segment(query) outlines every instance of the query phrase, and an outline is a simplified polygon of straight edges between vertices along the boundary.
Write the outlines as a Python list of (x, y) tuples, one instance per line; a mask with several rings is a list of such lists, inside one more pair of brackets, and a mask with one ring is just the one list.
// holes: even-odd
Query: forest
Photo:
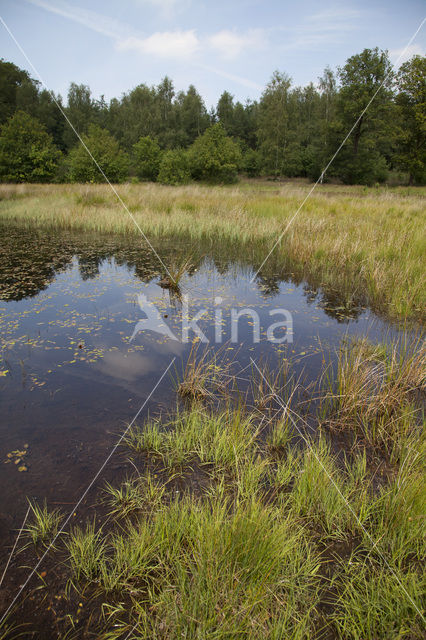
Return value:
[[(417, 55), (394, 70), (387, 52), (374, 48), (349, 57), (345, 64), (334, 71), (328, 66), (318, 81), (305, 87), (295, 87), (287, 73), (275, 71), (258, 101), (237, 102), (228, 91), (223, 91), (215, 107), (209, 109), (193, 84), (187, 90), (176, 92), (172, 80), (166, 75), (156, 87), (141, 83), (117, 99), (96, 99), (87, 85), (71, 83), (66, 100), (42, 87), (28, 72), (7, 61), (0, 60), (0, 181), (12, 183), (31, 182), (105, 182), (105, 177), (112, 182), (149, 180), (167, 184), (183, 184), (193, 180), (215, 183), (233, 183), (239, 176), (281, 178), (302, 178), (340, 181), (346, 184), (426, 184), (426, 57)], [(348, 138), (325, 174), (324, 169), (350, 131)]]

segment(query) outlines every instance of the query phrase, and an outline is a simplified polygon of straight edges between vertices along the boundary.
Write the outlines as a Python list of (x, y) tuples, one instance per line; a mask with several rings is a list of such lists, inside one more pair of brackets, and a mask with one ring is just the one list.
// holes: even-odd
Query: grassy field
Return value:
[[(417, 188), (376, 188), (321, 185), (307, 201), (262, 270), (265, 275), (279, 264), (296, 273), (299, 278), (311, 278), (318, 284), (345, 297), (349, 304), (352, 298), (360, 296), (377, 311), (395, 319), (423, 319), (426, 305), (425, 282), (426, 219), (425, 214), (426, 189)], [(312, 186), (301, 182), (277, 183), (254, 181), (230, 187), (207, 187), (202, 186), (168, 187), (153, 184), (125, 185), (116, 186), (120, 196), (147, 237), (153, 240), (165, 234), (186, 237), (193, 241), (210, 238), (212, 242), (223, 240), (239, 243), (243, 255), (249, 245), (257, 245), (255, 254), (259, 267)], [(138, 228), (107, 185), (1, 185), (0, 190), (0, 220), (12, 219), (27, 224), (46, 225), (61, 228), (139, 234)]]
[[(108, 515), (101, 526), (94, 518), (70, 530), (58, 544), (59, 566), (66, 567), (66, 600), (78, 602), (77, 611), (61, 617), (64, 638), (96, 637), (103, 640), (169, 639), (206, 640), (268, 639), (419, 640), (424, 637), (423, 607), (426, 583), (422, 562), (425, 556), (424, 521), (426, 494), (424, 489), (425, 441), (422, 429), (421, 395), (425, 389), (425, 352), (421, 347), (403, 351), (389, 345), (374, 346), (363, 340), (343, 345), (334, 377), (324, 364), (315, 393), (315, 412), (301, 414), (301, 408), (283, 404), (283, 389), (270, 388), (277, 407), (267, 411), (232, 401), (231, 395), (221, 409), (195, 400), (168, 419), (151, 420), (128, 431), (124, 453), (131, 456), (135, 472), (119, 486), (106, 485), (100, 500)], [(41, 552), (60, 525), (60, 514), (35, 507), (25, 535)], [(208, 381), (201, 370), (198, 383), (191, 378), (191, 387), (198, 390)], [(290, 375), (286, 380), (287, 399), (296, 397)], [(347, 445), (335, 447), (335, 433), (344, 434)], [(253, 384), (258, 385), (263, 372), (253, 371)], [(315, 419), (315, 438), (305, 424)], [(381, 370), (380, 385), (371, 372)]]

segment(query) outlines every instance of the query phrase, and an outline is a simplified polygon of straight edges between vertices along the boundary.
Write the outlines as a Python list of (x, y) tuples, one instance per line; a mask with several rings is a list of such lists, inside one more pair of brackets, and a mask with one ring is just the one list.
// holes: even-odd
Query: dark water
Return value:
[[(182, 279), (179, 294), (158, 286), (165, 272), (151, 252), (138, 238), (130, 239), (79, 234), (44, 232), (1, 226), (0, 273), (0, 320), (1, 342), (0, 379), (0, 539), (22, 520), (27, 496), (53, 503), (72, 504), (81, 494), (124, 428), (144, 402), (174, 356), (175, 363), (147, 403), (140, 417), (172, 407), (176, 404), (175, 378), (183, 368), (196, 335), (190, 331), (188, 344), (150, 331), (141, 331), (130, 341), (137, 322), (145, 317), (137, 301), (141, 293), (156, 307), (170, 330), (180, 339), (187, 296), (190, 317), (203, 309), (207, 310), (198, 324), (213, 347), (235, 361), (233, 371), (244, 385), (251, 359), (276, 365), (284, 358), (291, 360), (296, 376), (303, 372), (307, 380), (316, 378), (324, 355), (334, 351), (344, 335), (369, 335), (372, 340), (382, 339), (391, 329), (371, 313), (362, 299), (352, 300), (350, 306), (333, 292), (326, 292), (272, 259), (266, 270), (251, 283), (255, 268), (264, 258), (264, 248), (226, 246), (210, 241), (196, 245), (181, 239), (165, 239), (155, 245), (165, 264), (178, 264), (190, 254), (193, 265)], [(293, 319), (292, 343), (274, 344), (266, 340), (267, 327), (283, 318), (271, 318), (269, 311), (279, 308), (289, 310)], [(250, 307), (260, 316), (260, 342), (253, 343), (253, 319), (245, 314), (238, 322), (238, 343), (231, 343), (231, 312)], [(222, 345), (214, 345), (215, 319), (219, 309), (222, 314)], [(8, 461), (7, 453), (27, 448), (21, 464)]]

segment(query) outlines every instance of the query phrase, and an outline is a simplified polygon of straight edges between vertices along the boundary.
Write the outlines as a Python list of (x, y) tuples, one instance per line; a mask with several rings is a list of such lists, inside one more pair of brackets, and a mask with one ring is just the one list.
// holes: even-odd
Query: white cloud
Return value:
[(129, 37), (116, 43), (119, 50), (133, 50), (138, 51), (144, 54), (153, 55), (161, 57), (182, 58), (187, 58), (196, 53), (199, 48), (200, 44), (194, 30), (180, 31), (161, 32), (157, 32), (146, 38)]
[(425, 56), (425, 51), (421, 45), (417, 44), (413, 44), (405, 48), (394, 49), (389, 52), (390, 58), (393, 64), (397, 66), (402, 64), (410, 59), (416, 55)]
[[(193, 55), (199, 48), (199, 41), (194, 30), (183, 31), (179, 30), (173, 31), (157, 32), (147, 37), (129, 36), (130, 27), (95, 12), (79, 8), (63, 1), (53, 4), (45, 0), (26, 0), (30, 3), (57, 15), (66, 18), (113, 39), (118, 50), (134, 50), (144, 54), (152, 55), (166, 58), (170, 57), (183, 58)], [(164, 7), (174, 4), (174, 0), (143, 0)]]
[(259, 48), (264, 45), (264, 34), (262, 30), (258, 29), (253, 29), (242, 34), (229, 30), (222, 30), (211, 36), (208, 40), (209, 44), (219, 52), (222, 57), (230, 59), (236, 57), (241, 54), (244, 49), (252, 49)]
[[(198, 52), (209, 46), (216, 48), (224, 57), (228, 58), (236, 56), (246, 48), (261, 47), (264, 43), (263, 31), (259, 29), (247, 31), (243, 34), (225, 30), (206, 38), (201, 41), (194, 30), (180, 30), (157, 32), (145, 37), (137, 34), (129, 26), (95, 12), (76, 7), (62, 0), (58, 0), (53, 4), (47, 0), (26, 0), (32, 4), (52, 13), (82, 25), (113, 40), (117, 50), (126, 51), (135, 51), (143, 55), (167, 58), (188, 60)], [(199, 60), (190, 59), (193, 65), (247, 87), (258, 90), (262, 90), (261, 86), (251, 80), (214, 67), (201, 64)], [(178, 4), (180, 8), (185, 1), (189, 4), (190, 0), (135, 0), (139, 2), (151, 3), (163, 8)]]

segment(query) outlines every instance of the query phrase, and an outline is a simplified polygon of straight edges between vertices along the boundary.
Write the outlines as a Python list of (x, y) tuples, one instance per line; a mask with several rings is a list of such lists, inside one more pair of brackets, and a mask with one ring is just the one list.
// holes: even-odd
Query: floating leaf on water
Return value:
[(22, 466), (18, 467), (18, 471), (20, 472), (24, 472), (28, 471), (28, 468), (24, 465), (20, 465)]

